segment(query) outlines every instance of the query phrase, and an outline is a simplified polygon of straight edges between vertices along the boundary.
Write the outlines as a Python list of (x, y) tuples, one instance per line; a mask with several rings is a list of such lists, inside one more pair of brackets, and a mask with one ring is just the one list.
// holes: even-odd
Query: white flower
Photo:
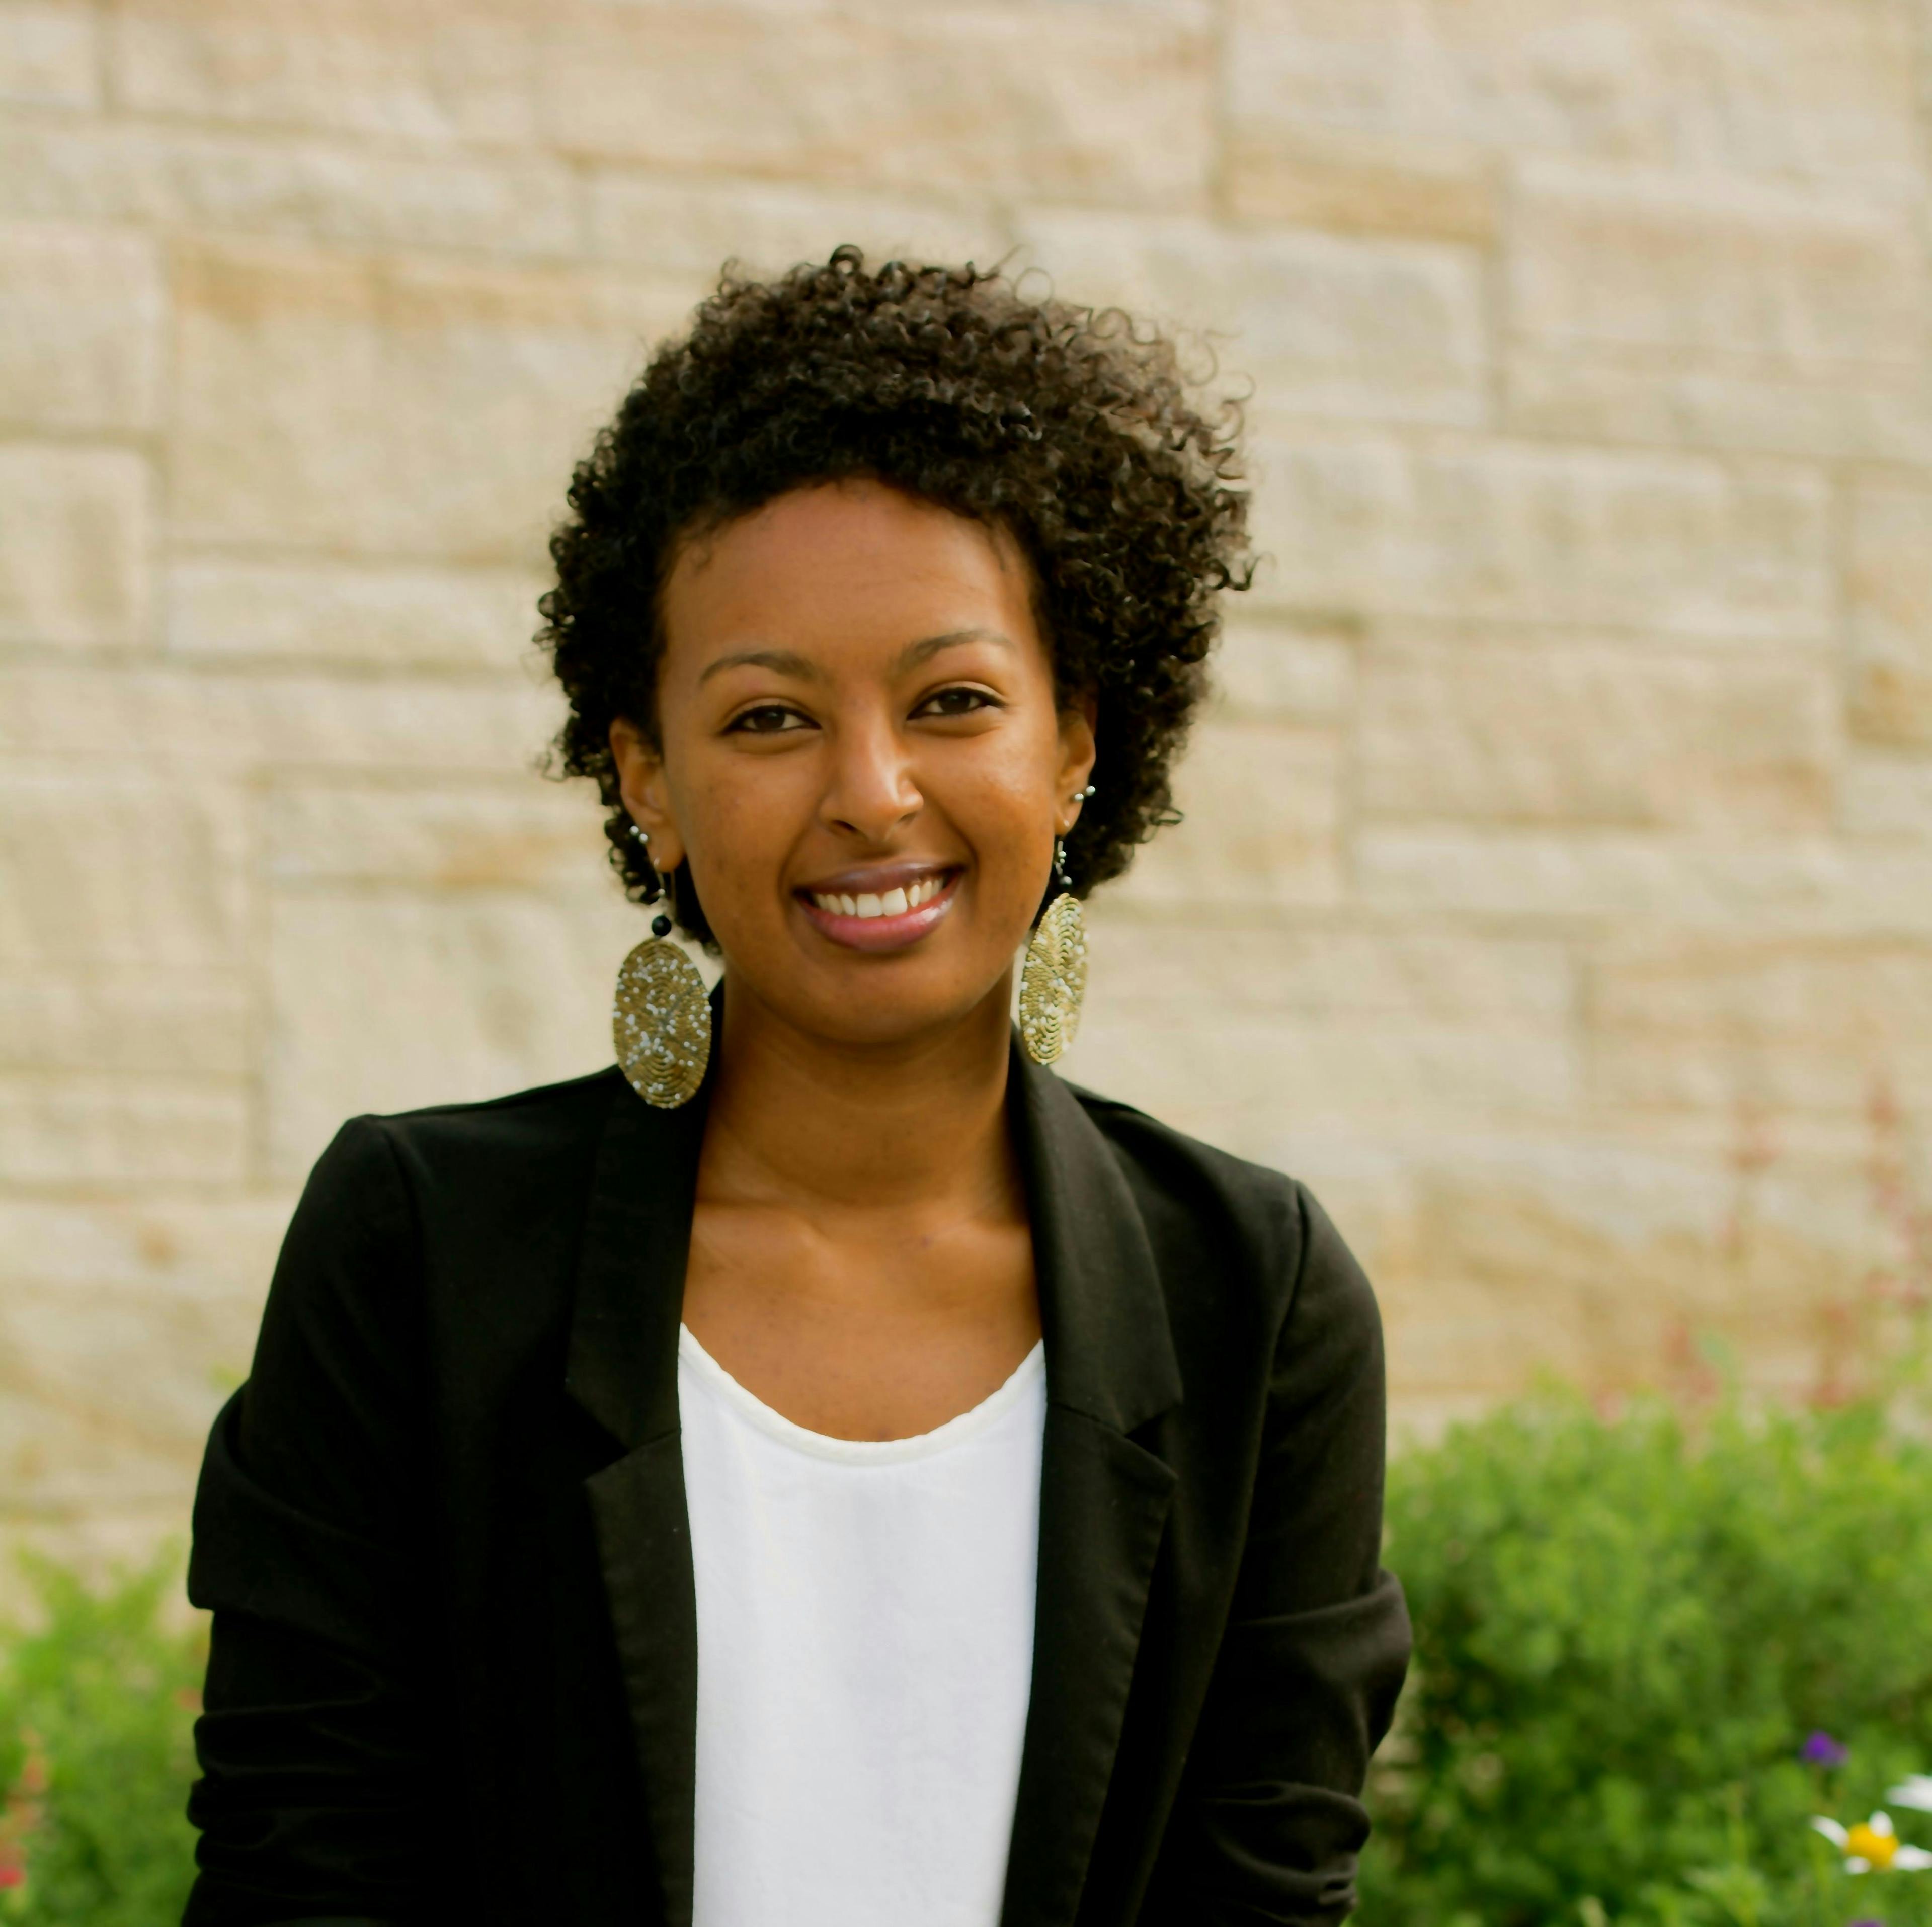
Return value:
[(1862, 1874), (1873, 1870), (1916, 1871), (1932, 1869), (1932, 1852), (1899, 1842), (1890, 1816), (1882, 1809), (1874, 1812), (1868, 1821), (1846, 1829), (1834, 1820), (1814, 1816), (1809, 1824), (1845, 1854), (1844, 1869), (1849, 1874)]
[(1890, 1803), (1926, 1812), (1932, 1812), (1932, 1776), (1916, 1773), (1887, 1791), (1886, 1798)]

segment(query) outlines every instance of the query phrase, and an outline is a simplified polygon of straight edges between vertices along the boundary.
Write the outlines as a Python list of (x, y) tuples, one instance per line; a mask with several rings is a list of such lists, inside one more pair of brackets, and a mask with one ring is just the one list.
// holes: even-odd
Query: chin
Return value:
[(910, 1044), (983, 1017), (989, 999), (998, 1000), (1003, 1017), (1010, 993), (1010, 971), (1004, 960), (997, 973), (961, 982), (950, 972), (941, 973), (901, 968), (860, 969), (835, 973), (847, 981), (827, 984), (824, 970), (796, 971), (787, 975), (775, 993), (766, 989), (760, 972), (740, 971), (747, 986), (778, 1019), (804, 1035), (839, 1046), (882, 1047)]

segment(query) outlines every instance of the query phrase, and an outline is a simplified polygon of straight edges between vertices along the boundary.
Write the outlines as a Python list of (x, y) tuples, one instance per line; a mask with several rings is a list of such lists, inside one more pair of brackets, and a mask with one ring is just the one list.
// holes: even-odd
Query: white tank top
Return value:
[(682, 1452), (695, 1579), (698, 1644), (694, 1927), (997, 1927), (1030, 1686), (1046, 1383), (1040, 1344), (987, 1401), (929, 1433), (886, 1442), (837, 1440), (797, 1426), (754, 1398), (681, 1329), (679, 1374)]

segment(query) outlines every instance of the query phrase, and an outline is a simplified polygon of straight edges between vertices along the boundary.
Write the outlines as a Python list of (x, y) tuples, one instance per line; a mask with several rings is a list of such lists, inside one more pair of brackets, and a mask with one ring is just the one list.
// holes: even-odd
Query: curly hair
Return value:
[[(863, 476), (1007, 532), (1032, 568), (1036, 610), (1061, 698), (1090, 700), (1096, 710), (1095, 791), (1067, 841), (1067, 868), (1079, 895), (1125, 870), (1135, 847), (1174, 820), (1169, 770), (1204, 688), (1204, 661), (1218, 627), (1216, 592), (1250, 583), (1236, 403), (1197, 406), (1172, 342), (1120, 313), (1026, 297), (1003, 271), (888, 262), (872, 268), (856, 247), (766, 282), (739, 277), (729, 265), (686, 336), (658, 349), (572, 478), (568, 515), (550, 541), (556, 584), (542, 598), (540, 635), (570, 706), (551, 765), (559, 774), (594, 778), (607, 807), (612, 861), (634, 900), (652, 901), (655, 883), (622, 804), (608, 732), (621, 716), (657, 741), (656, 679), (663, 647), (661, 592), (682, 544), (801, 486)], [(676, 921), (700, 940), (711, 934), (687, 876), (672, 892)]]

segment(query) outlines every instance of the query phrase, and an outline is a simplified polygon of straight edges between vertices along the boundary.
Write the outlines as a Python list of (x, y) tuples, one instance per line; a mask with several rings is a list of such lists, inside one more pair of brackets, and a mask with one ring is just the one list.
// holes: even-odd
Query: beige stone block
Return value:
[(1557, 343), (1769, 358), (1797, 364), (1867, 364), (1898, 371), (1911, 366), (1921, 349), (1925, 265), (1908, 202), (1746, 180), (1687, 181), (1681, 174), (1544, 163), (1526, 166), (1516, 184), (1506, 283), (1512, 330)]
[(1216, 918), (1154, 920), (1102, 891), (1088, 917), (1091, 958), (1088, 1008), (1112, 1021), (1132, 1018), (1161, 1026), (1192, 1010), (1209, 1013), (1216, 1019), (1259, 1024), (1276, 1017), (1305, 1029), (1329, 1019), (1396, 1020), (1422, 1029), (1486, 1030), (1515, 1022), (1553, 1030), (1568, 1026), (1578, 1003), (1576, 969), (1569, 945), (1547, 937), (1479, 934), (1434, 924), (1301, 913), (1291, 923), (1243, 924)]
[(1281, 1131), (1360, 1131), (1512, 1115), (1560, 1119), (1574, 1108), (1582, 1086), (1576, 1042), (1561, 1029), (1515, 1023), (1479, 1029), (1378, 1016), (1330, 1015), (1312, 1022), (1187, 1007), (1136, 1020), (1111, 1020), (1098, 1010), (1083, 1025), (1065, 1068), (1074, 1081), (1134, 1104), (1189, 1134), (1270, 1163), (1262, 1147)]
[[(296, 1197), (292, 1188), (232, 1194), (182, 1194), (88, 1199), (0, 1196), (0, 1242), (8, 1275), (49, 1293), (104, 1293), (151, 1301), (190, 1302), (220, 1306), (241, 1299), (260, 1309)], [(247, 1364), (246, 1351), (228, 1362), (238, 1376)]]
[(1534, 343), (1518, 344), (1509, 355), (1504, 416), (1512, 430), (1608, 442), (1732, 449), (1757, 454), (1918, 461), (1932, 454), (1932, 391), (1916, 372), (1900, 378), (1866, 370), (1805, 370), (1762, 363), (1756, 366), (1628, 349), (1555, 349)]
[(539, 10), (507, 0), (339, 0), (324, 8), (292, 0), (134, 0), (112, 10), (108, 50), (110, 93), (117, 106), (153, 115), (437, 142), (462, 140), (497, 144), (529, 142), (539, 132), (533, 85)]
[(1000, 191), (1170, 205), (1200, 198), (1212, 163), (1213, 51), (1209, 10), (1190, 1), (1123, 10), (982, 3), (913, 10), (886, 4), (751, 5), (449, 4), (337, 5), (322, 14), (291, 0), (140, 0), (116, 12), (112, 68), (117, 98), (146, 112), (432, 141), (544, 142), (566, 152), (683, 169), (919, 187), (938, 181)]
[(1132, 868), (1113, 889), (1123, 899), (1140, 905), (1228, 903), (1246, 906), (1323, 905), (1336, 901), (1341, 892), (1340, 843), (1343, 756), (1336, 735), (1323, 730), (1210, 722), (1200, 727), (1175, 778), (1175, 794), (1184, 823), (1163, 830), (1135, 856)]
[(244, 232), (350, 244), (475, 250), (500, 256), (562, 255), (575, 252), (580, 239), (580, 193), (569, 167), (550, 156), (426, 154), (383, 151), (338, 138), (290, 137), (280, 128), (253, 133), (152, 122), (21, 119), (0, 127), (0, 208), (17, 215)]
[(1366, 812), (1384, 817), (1718, 829), (1824, 831), (1832, 822), (1838, 748), (1838, 670), (1825, 658), (1728, 659), (1606, 649), (1564, 649), (1376, 640), (1364, 647), (1358, 795)]
[(0, 419), (31, 426), (86, 430), (145, 430), (155, 416), (164, 304), (156, 245), (145, 236), (20, 223), (0, 223)]
[(1866, 1118), (1874, 1107), (1924, 1091), (1932, 1077), (1932, 942), (1881, 943), (1769, 939), (1748, 935), (1724, 939), (1631, 935), (1614, 939), (1591, 960), (1586, 1011), (1592, 1094), (1597, 1102), (1637, 1109), (1703, 1108), (1749, 1122), (1753, 1161), (1771, 1164), (1784, 1152), (1785, 1115), (1842, 1112)]
[(1480, 244), (1492, 243), (1500, 227), (1504, 194), (1501, 164), (1472, 147), (1271, 116), (1250, 109), (1231, 124), (1220, 195), (1228, 211), (1240, 218), (1342, 232), (1384, 235)]
[[(56, 1413), (84, 1435), (94, 1476), (79, 1497), (95, 1506), (111, 1491), (123, 1501), (169, 1491), (165, 1467), (190, 1470), (198, 1464), (210, 1426), (226, 1393), (214, 1368), (218, 1359), (247, 1364), (260, 1303), (158, 1298), (98, 1286), (83, 1292), (22, 1284), (8, 1290), (0, 1317), (0, 1335), (9, 1359), (10, 1392)], [(59, 1473), (73, 1466), (78, 1452), (46, 1469), (55, 1476), (21, 1481), (42, 1499), (61, 1497)]]
[(1932, 932), (1932, 853), (1882, 844), (1853, 845), (1818, 836), (1748, 841), (1606, 829), (1560, 831), (1520, 827), (1370, 826), (1356, 835), (1352, 874), (1363, 902), (1382, 911), (1510, 918), (1565, 926), (1612, 920), (1654, 919), (1696, 931), (1753, 929), (1771, 935), (1922, 937)]
[(148, 463), (128, 451), (13, 442), (0, 448), (0, 642), (70, 645), (128, 645), (146, 640), (151, 484)]
[(1270, 432), (1264, 423), (1253, 447), (1259, 475), (1254, 514), (1256, 546), (1270, 558), (1253, 592), (1262, 601), (1310, 610), (1588, 625), (1648, 631), (1681, 639), (1822, 642), (1832, 633), (1834, 600), (1828, 489), (1816, 472), (1788, 464), (1726, 463), (1694, 457), (1447, 439), (1416, 445), (1377, 436)]
[(1234, 924), (1214, 916), (1155, 923), (1104, 895), (1094, 905), (1087, 1011), (1066, 1069), (1073, 1079), (1134, 1103), (1178, 1127), (1263, 1161), (1277, 1163), (1298, 1134), (1341, 1140), (1414, 1131), (1420, 1120), (1531, 1113), (1558, 1120), (1576, 1104), (1582, 1074), (1573, 1028), (1576, 972), (1566, 945), (1548, 939), (1490, 937), (1436, 926), (1302, 915), (1286, 925)]
[(179, 1196), (164, 1188), (97, 1200), (14, 1196), (0, 1200), (0, 1312), (12, 1366), (0, 1407), (0, 1509), (77, 1518), (96, 1529), (130, 1503), (155, 1509), (171, 1527), (184, 1531), (194, 1473), (214, 1411), (248, 1370), (262, 1301), (293, 1199), (288, 1191), (246, 1197)]
[(1932, 418), (1920, 346), (1926, 319), (1924, 259), (1915, 208), (1904, 200), (1736, 180), (1691, 186), (1679, 175), (1540, 163), (1526, 169), (1514, 194), (1505, 286), (1511, 337), (1508, 369), (1509, 421), (1535, 432), (1820, 454), (1912, 457), (1932, 450)]
[(1210, 661), (1214, 703), (1231, 720), (1322, 724), (1342, 721), (1353, 712), (1358, 684), (1358, 635), (1348, 628), (1330, 628), (1274, 622), (1244, 613), (1230, 617)]
[(1770, 8), (1750, 0), (1714, 0), (1691, 7), (1677, 0), (1586, 0), (1554, 8), (1541, 0), (1235, 0), (1227, 50), (1229, 171), (1236, 196), (1270, 212), (1264, 190), (1312, 139), (1341, 139), (1426, 154), (1438, 172), (1489, 153), (1541, 151), (1707, 169), (1916, 184), (1918, 175), (1914, 20), (1892, 0), (1796, 0)]
[(1860, 749), (1848, 757), (1840, 775), (1838, 826), (1848, 835), (1924, 843), (1932, 841), (1932, 755)]
[(0, 1170), (14, 1185), (160, 1185), (240, 1182), (247, 1173), (250, 1102), (244, 1085), (203, 1079), (8, 1074), (0, 1076)]
[(613, 892), (564, 901), (514, 891), (449, 892), (310, 891), (278, 892), (270, 913), (266, 1098), (268, 1169), (285, 1179), (303, 1173), (344, 1118), (357, 1113), (488, 1097), (596, 1071), (612, 1061), (609, 1002), (619, 964), (643, 934), (640, 917)]
[(547, 585), (543, 577), (510, 570), (365, 566), (337, 562), (250, 561), (204, 556), (176, 560), (166, 575), (166, 647), (176, 656), (403, 667), (544, 670), (545, 661), (532, 640), (542, 621), (535, 604)]
[(622, 7), (582, 6), (548, 13), (538, 54), (545, 136), (564, 151), (672, 169), (888, 186), (1112, 203), (1146, 209), (1197, 205), (1204, 200), (1214, 160), (1214, 52), (1210, 10), (1192, 1), (1133, 7), (1034, 7), (986, 0), (910, 8), (884, 0), (774, 7), (640, 2)]
[(527, 889), (578, 898), (618, 892), (608, 864), (602, 805), (588, 784), (551, 784), (526, 778), (490, 782), (451, 780), (430, 787), (388, 781), (366, 784), (336, 782), (278, 786), (267, 802), (262, 841), (268, 871), (279, 885), (401, 884), (440, 892)]
[(249, 1005), (245, 980), (239, 969), (170, 968), (144, 963), (62, 969), (30, 976), (0, 973), (0, 1070), (197, 1075), (239, 1078), (247, 1074)]
[(531, 570), (541, 568), (550, 526), (560, 514), (571, 468), (642, 366), (650, 341), (682, 322), (693, 291), (560, 271), (488, 269), (406, 259), (348, 259), (284, 249), (184, 247), (176, 265), (177, 344), (170, 500), (176, 537), (191, 544), (272, 545)]
[(362, 676), (229, 673), (194, 667), (113, 668), (0, 664), (0, 753), (56, 759), (97, 756), (103, 743), (140, 742), (146, 769), (187, 766), (226, 775), (304, 766), (525, 774), (561, 721), (561, 696), (523, 677)]
[(123, 988), (142, 969), (186, 975), (230, 969), (241, 963), (246, 932), (246, 830), (243, 796), (238, 787), (184, 770), (171, 776), (142, 769), (116, 771), (110, 746), (140, 740), (104, 730), (94, 736), (82, 762), (10, 767), (0, 778), (0, 966), (9, 975), (57, 979), (76, 966), (110, 966)]
[[(1544, 1375), (1597, 1390), (1609, 1358), (1654, 1360), (1662, 1353), (1661, 1333), (1648, 1304), (1627, 1320), (1606, 1319), (1606, 1307), (1594, 1296), (1547, 1288), (1534, 1291), (1478, 1275), (1394, 1278), (1380, 1287), (1393, 1413), (1419, 1402), (1458, 1394), (1477, 1410), (1497, 1400), (1526, 1392)], [(1498, 1212), (1510, 1210), (1516, 1200), (1491, 1198), (1484, 1201)]]
[(1851, 497), (1850, 561), (1847, 581), (1852, 640), (1849, 714), (1854, 733), (1876, 742), (1897, 745), (1932, 746), (1932, 490), (1868, 480), (1855, 486)]
[(1814, 1165), (1744, 1178), (1722, 1156), (1692, 1159), (1582, 1132), (1527, 1135), (1478, 1130), (1413, 1137), (1385, 1152), (1382, 1165), (1319, 1179), (1316, 1185), (1374, 1280), (1388, 1331), (1391, 1386), (1400, 1403), (1478, 1394), (1489, 1399), (1526, 1390), (1550, 1369), (1598, 1395), (1660, 1385), (1688, 1390), (1695, 1381), (1697, 1339), (1708, 1334), (1730, 1347), (1750, 1383), (1796, 1392), (1818, 1383), (1826, 1308), (1855, 1293), (1869, 1266), (1868, 1214), (1856, 1201), (1858, 1175), (1850, 1168)]
[(87, 107), (95, 104), (98, 92), (98, 10), (85, 0), (12, 0), (0, 7), (0, 100), (35, 106)]
[(946, 181), (921, 182), (932, 193), (900, 193), (747, 178), (721, 180), (665, 176), (630, 168), (592, 165), (585, 177), (586, 247), (594, 256), (671, 272), (714, 277), (728, 259), (736, 259), (752, 273), (774, 273), (806, 260), (824, 260), (835, 247), (850, 241), (869, 256), (992, 265), (1013, 245), (1006, 220), (982, 201), (939, 198)]
[[(178, 1444), (164, 1444), (145, 1430), (118, 1423), (110, 1400), (63, 1398), (58, 1389), (43, 1383), (0, 1394), (0, 1557), (24, 1543), (106, 1576), (101, 1527), (108, 1520), (124, 1524), (130, 1512), (145, 1515), (153, 1526), (177, 1534), (185, 1548), (195, 1470)], [(34, 1596), (22, 1573), (0, 1575), (0, 1602), (20, 1608)], [(124, 1539), (115, 1550), (128, 1551)]]
[(1224, 384), (1234, 376), (1251, 379), (1262, 406), (1296, 415), (1475, 425), (1487, 414), (1488, 355), (1481, 258), (1474, 249), (1400, 240), (1231, 229), (1198, 220), (1150, 220), (1144, 216), (1030, 208), (1017, 221), (1019, 241), (1069, 298), (1097, 305), (1114, 305), (1187, 331), (1200, 349), (1210, 331)]

